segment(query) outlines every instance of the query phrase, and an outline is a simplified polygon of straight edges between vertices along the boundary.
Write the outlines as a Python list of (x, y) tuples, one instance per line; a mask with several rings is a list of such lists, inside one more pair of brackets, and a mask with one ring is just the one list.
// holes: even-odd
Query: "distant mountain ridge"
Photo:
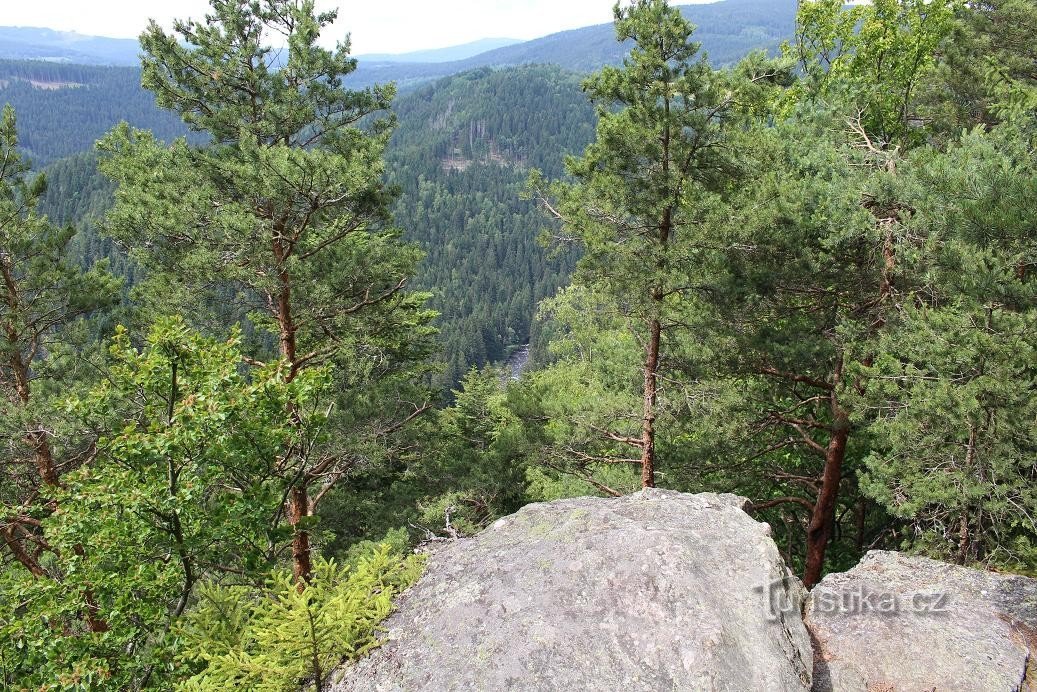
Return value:
[(372, 62), (409, 63), (437, 63), (458, 61), (467, 59), (489, 51), (522, 43), (520, 39), (504, 38), (487, 38), (458, 45), (435, 49), (421, 50), (396, 54), (360, 54), (355, 56), (360, 63)]
[[(402, 88), (470, 70), (486, 67), (502, 67), (526, 64), (553, 64), (572, 71), (584, 73), (594, 71), (604, 65), (620, 63), (630, 48), (630, 43), (621, 44), (616, 41), (614, 25), (607, 23), (556, 33), (540, 38), (488, 51), (464, 60), (439, 63), (404, 63), (380, 61), (361, 62), (356, 73), (349, 78), (350, 86), (359, 87), (378, 83), (395, 82)], [(776, 51), (781, 43), (794, 35), (798, 0), (721, 0), (711, 4), (688, 5), (680, 6), (681, 11), (698, 29), (694, 36), (715, 66), (731, 65), (753, 50)]]
[[(116, 39), (98, 39), (48, 30), (0, 28), (0, 103), (9, 103), (16, 107), (23, 130), (22, 146), (38, 166), (92, 148), (95, 140), (123, 118), (137, 127), (153, 129), (161, 139), (169, 139), (186, 131), (178, 117), (155, 107), (154, 96), (141, 90), (139, 68), (135, 56), (130, 67), (69, 64), (70, 55), (96, 49), (94, 59), (126, 60), (127, 51), (138, 52), (136, 41)], [(483, 52), (466, 59), (439, 63), (399, 63), (361, 59), (357, 72), (346, 78), (346, 85), (352, 88), (395, 81), (403, 93), (447, 77), (470, 71), (533, 64), (553, 64), (570, 72), (586, 73), (621, 61), (630, 47), (616, 42), (613, 25), (605, 24), (568, 31)], [(794, 35), (797, 0), (722, 0), (713, 4), (685, 6), (681, 9), (699, 28), (695, 35), (715, 65), (732, 64), (754, 49), (772, 50)], [(47, 61), (6, 60), (1, 56), (20, 51), (33, 40), (52, 42)]]
[(137, 39), (124, 39), (90, 36), (72, 32), (63, 32), (45, 28), (0, 26), (0, 59), (39, 60), (54, 62), (93, 65), (122, 66), (138, 66), (140, 49)]
[[(0, 26), (0, 59), (15, 60), (31, 60), (101, 66), (138, 66), (140, 49), (138, 40), (94, 36), (39, 27)], [(400, 63), (440, 63), (464, 60), (485, 52), (521, 43), (521, 39), (505, 38), (486, 38), (467, 43), (439, 48), (425, 49), (396, 54), (381, 53), (354, 56), (361, 61)]]
[[(392, 55), (380, 54), (358, 55), (359, 69), (348, 80), (351, 86), (358, 87), (393, 81), (403, 88), (482, 67), (501, 67), (535, 63), (552, 64), (577, 72), (590, 72), (606, 64), (620, 63), (630, 45), (616, 43), (613, 24), (601, 24), (552, 34), (528, 41), (518, 42), (512, 39), (490, 38), (457, 46)], [(721, 66), (733, 63), (753, 49), (774, 50), (794, 33), (797, 0), (721, 0), (715, 3), (681, 6), (682, 13), (699, 28), (695, 36), (709, 55), (713, 64)], [(0, 59), (35, 60), (93, 65), (138, 66), (139, 46), (137, 40), (104, 38), (38, 28), (0, 27)]]

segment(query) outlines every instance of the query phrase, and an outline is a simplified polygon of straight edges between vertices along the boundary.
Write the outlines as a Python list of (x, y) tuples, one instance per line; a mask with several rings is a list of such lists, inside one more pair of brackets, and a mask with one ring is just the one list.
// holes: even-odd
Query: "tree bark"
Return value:
[[(59, 476), (48, 437), (41, 424), (35, 423), (36, 430), (27, 431), (24, 438), (26, 443), (32, 449), (37, 470), (43, 484), (52, 488), (56, 488), (60, 486)], [(18, 350), (18, 343), (11, 341), (10, 346), (14, 351), (9, 363), (14, 376), (16, 392), (23, 407), (29, 405), (31, 397), (29, 369)]]
[(44, 484), (48, 486), (57, 486), (59, 482), (58, 474), (47, 433), (41, 430), (37, 430), (29, 433), (26, 437), (26, 442), (32, 447), (37, 469)]
[[(661, 318), (665, 293), (661, 283), (657, 283), (651, 293), (653, 314), (649, 327), (649, 337), (645, 347), (646, 354), (643, 372), (644, 377), (643, 392), (643, 415), (641, 445), (642, 488), (654, 488), (656, 484), (655, 469), (656, 465), (655, 428), (661, 341)], [(659, 256), (656, 265), (659, 275), (658, 280), (662, 282), (667, 266), (667, 251), (673, 229), (673, 206), (667, 206), (663, 210), (658, 227)], [(668, 183), (671, 162), (670, 96), (667, 89), (663, 97), (665, 116), (661, 136), (663, 173)]]
[(13, 526), (9, 526), (0, 530), (0, 536), (11, 551), (14, 556), (34, 577), (39, 578), (46, 576), (46, 573), (38, 562), (25, 548), (24, 544), (15, 535)]
[(296, 326), (294, 322), (292, 307), (292, 279), (287, 267), (288, 256), (289, 252), (281, 239), (284, 233), (284, 225), (278, 222), (275, 226), (275, 237), (272, 242), (273, 255), (278, 267), (277, 272), (278, 282), (277, 295), (273, 307), (279, 330), (279, 345), (282, 357), (289, 363), (290, 370), (287, 380), (293, 380), (299, 369), (297, 349)]
[[(35, 466), (42, 484), (53, 489), (59, 486), (59, 477), (48, 438), (41, 425), (33, 424), (38, 430), (26, 431), (23, 439), (32, 451)], [(18, 400), (24, 408), (31, 401), (31, 389), (29, 368), (21, 354), (18, 335), (12, 325), (7, 324), (7, 339), (11, 354), (8, 364), (13, 374), (15, 390)], [(22, 540), (16, 534), (11, 526), (3, 531), (3, 540), (17, 560), (37, 578), (46, 574), (38, 562), (26, 549)], [(14, 301), (13, 285), (6, 270), (4, 274), (9, 294), (9, 304), (13, 311), (18, 306)]]
[[(273, 254), (278, 266), (278, 290), (274, 310), (279, 330), (279, 343), (281, 354), (290, 367), (286, 379), (290, 382), (297, 376), (301, 368), (298, 355), (297, 330), (293, 315), (292, 294), (292, 279), (287, 267), (289, 250), (283, 241), (284, 225), (280, 221), (274, 225), (275, 235), (272, 241)], [(310, 514), (310, 506), (306, 474), (300, 474), (289, 494), (289, 522), (293, 529), (292, 551), (293, 573), (300, 591), (306, 587), (312, 577), (312, 564), (309, 534), (305, 529), (300, 528), (304, 518)], [(300, 421), (297, 415), (293, 415), (297, 425)]]
[[(962, 509), (959, 519), (958, 555), (957, 560), (958, 564), (964, 565), (968, 564), (972, 545), (970, 527), (969, 506), (967, 501)], [(972, 473), (976, 457), (978, 438), (978, 428), (970, 423), (964, 468), (966, 474)]]
[[(46, 432), (39, 430), (26, 433), (26, 442), (32, 447), (37, 469), (43, 485), (52, 490), (60, 488), (61, 484), (57, 468)], [(99, 616), (100, 610), (92, 590), (88, 584), (82, 594), (87, 605), (84, 620), (90, 632), (99, 633), (107, 632), (109, 627), (105, 620)], [(17, 391), (23, 405), (27, 405), (31, 399), (28, 369), (17, 350), (12, 359)], [(83, 559), (86, 554), (82, 545), (75, 545), (74, 553)], [(35, 576), (43, 576), (34, 570), (29, 568)], [(8, 544), (14, 551), (14, 544)], [(20, 557), (21, 563), (26, 564)]]
[(865, 542), (865, 538), (867, 511), (867, 499), (861, 498), (857, 503), (855, 510), (855, 546), (857, 553), (864, 553)]
[[(8, 364), (12, 370), (16, 394), (23, 408), (31, 402), (31, 383), (30, 370), (32, 358), (31, 352), (27, 360), (22, 354), (24, 335), (20, 333), (12, 321), (4, 325), (11, 354)], [(43, 426), (38, 422), (33, 422), (34, 430), (26, 431), (24, 439), (32, 450), (36, 467), (42, 485), (52, 490), (60, 488), (61, 484), (51, 445)], [(3, 531), (4, 542), (19, 561), (37, 578), (47, 575), (38, 561), (25, 550), (24, 544), (15, 536), (12, 527)], [(8, 306), (13, 315), (23, 308), (16, 279), (11, 265), (6, 256), (0, 262), (0, 267)], [(83, 618), (89, 631), (96, 633), (108, 632), (109, 626), (99, 615), (100, 610), (90, 586), (86, 585), (82, 593), (87, 606)], [(81, 557), (85, 557), (85, 551), (81, 545), (75, 545), (74, 552)]]
[(300, 591), (304, 589), (312, 575), (312, 564), (308, 531), (300, 527), (305, 517), (309, 516), (309, 498), (306, 488), (301, 486), (292, 487), (290, 499), (290, 522), (294, 529), (292, 548), (293, 568), (293, 573)]
[[(26, 432), (24, 439), (33, 452), (35, 464), (41, 480), (45, 485), (54, 487), (58, 485), (58, 474), (47, 435), (39, 424), (35, 423), (36, 430)], [(31, 384), (29, 367), (22, 355), (18, 335), (10, 323), (7, 327), (7, 339), (11, 354), (8, 364), (12, 371), (16, 393), (22, 406), (27, 406), (31, 399)], [(17, 304), (11, 304), (12, 310), (17, 308)]]
[(807, 530), (807, 557), (803, 580), (804, 585), (809, 589), (818, 583), (822, 576), (827, 548), (832, 534), (841, 478), (841, 471), (845, 456), (850, 427), (847, 414), (837, 404), (833, 395), (833, 412), (835, 419), (833, 423), (831, 437), (826, 452), (822, 483)]
[(648, 488), (655, 487), (655, 412), (658, 390), (658, 370), (661, 335), (661, 324), (659, 319), (653, 319), (650, 326), (650, 333), (648, 342), (646, 346), (646, 359), (644, 368), (642, 445), (642, 488)]

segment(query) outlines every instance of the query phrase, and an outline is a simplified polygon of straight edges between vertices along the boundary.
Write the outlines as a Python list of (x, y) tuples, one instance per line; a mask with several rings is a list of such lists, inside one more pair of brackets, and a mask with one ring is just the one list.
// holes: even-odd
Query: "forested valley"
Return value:
[[(399, 123), (387, 153), (387, 181), (401, 190), (393, 209), (397, 225), (428, 254), (416, 270), (414, 287), (435, 292), (431, 304), (438, 312), (439, 341), (445, 366), (437, 382), (448, 389), (457, 384), (470, 366), (502, 361), (513, 348), (528, 342), (536, 305), (566, 282), (573, 265), (571, 253), (551, 258), (536, 238), (542, 218), (534, 205), (519, 199), (531, 166), (562, 174), (561, 152), (579, 152), (593, 138), (594, 112), (581, 93), (579, 76), (551, 66), (522, 66), (495, 71), (486, 68), (442, 80), (399, 97), (393, 109)], [(128, 68), (82, 68), (42, 63), (10, 62), (0, 64), (12, 79), (12, 86), (1, 94), (15, 106), (20, 122), (32, 122), (42, 135), (22, 143), (50, 180), (39, 209), (58, 225), (72, 223), (79, 230), (71, 245), (74, 258), (85, 267), (106, 258), (116, 273), (135, 285), (136, 272), (124, 253), (97, 232), (96, 225), (112, 203), (114, 185), (98, 171), (94, 141), (121, 119), (152, 131), (158, 139), (168, 142), (187, 131), (175, 116), (156, 109), (151, 94), (138, 88), (139, 72)], [(96, 85), (96, 93), (76, 93), (75, 89), (38, 93), (27, 79), (46, 79)], [(85, 123), (66, 137), (62, 125), (70, 116)], [(101, 103), (118, 115), (93, 111)], [(53, 149), (37, 139), (51, 138)]]
[[(585, 495), (620, 496), (648, 487), (744, 495), (808, 588), (875, 548), (910, 551), (954, 563), (1025, 574), (1037, 573), (1037, 50), (1034, 0), (881, 0), (846, 7), (838, 0), (805, 0), (779, 48), (780, 12), (753, 25), (754, 0), (727, 0), (701, 16), (743, 17), (743, 24), (698, 29), (666, 0), (634, 0), (616, 5), (612, 47), (594, 63), (489, 66), (407, 87), (356, 82), (348, 45), (323, 49), (317, 39), (334, 18), (308, 0), (212, 1), (211, 18), (143, 31), (141, 69), (10, 61), (0, 63), (0, 396), (0, 680), (11, 689), (322, 689), (335, 667), (378, 646), (378, 625), (423, 567), (416, 545), (474, 533), (530, 502)], [(529, 343), (533, 361), (517, 380), (498, 367), (513, 349)], [(701, 34), (721, 57), (712, 62), (696, 40)]]

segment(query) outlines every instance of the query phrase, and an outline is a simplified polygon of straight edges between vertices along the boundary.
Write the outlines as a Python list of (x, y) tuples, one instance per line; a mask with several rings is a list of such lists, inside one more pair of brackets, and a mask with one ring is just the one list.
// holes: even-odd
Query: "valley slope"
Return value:
[[(561, 176), (564, 154), (578, 152), (593, 138), (595, 115), (580, 88), (581, 74), (621, 60), (627, 48), (615, 41), (612, 25), (600, 25), (499, 48), (462, 61), (423, 64), (367, 62), (350, 79), (350, 87), (397, 79), (404, 87), (393, 108), (400, 121), (388, 153), (390, 179), (402, 192), (395, 209), (397, 225), (428, 253), (414, 286), (434, 293), (433, 306), (441, 313), (440, 326), (446, 368), (441, 383), (452, 387), (469, 366), (504, 360), (510, 348), (530, 341), (536, 304), (566, 282), (575, 257), (549, 257), (536, 238), (545, 221), (533, 203), (519, 199), (530, 168), (540, 168), (551, 177)], [(16, 107), (24, 150), (48, 173), (51, 185), (44, 209), (58, 222), (76, 224), (81, 231), (73, 247), (84, 265), (109, 255), (124, 273), (132, 270), (110, 243), (99, 237), (94, 227), (109, 203), (112, 187), (97, 173), (93, 142), (122, 119), (167, 141), (187, 132), (176, 116), (158, 109), (151, 94), (140, 89), (138, 68), (67, 65), (51, 62), (0, 60), (0, 100)], [(710, 5), (687, 6), (682, 10), (701, 27), (697, 35), (715, 63), (729, 63), (753, 49), (772, 49), (793, 32), (795, 0), (727, 0)]]

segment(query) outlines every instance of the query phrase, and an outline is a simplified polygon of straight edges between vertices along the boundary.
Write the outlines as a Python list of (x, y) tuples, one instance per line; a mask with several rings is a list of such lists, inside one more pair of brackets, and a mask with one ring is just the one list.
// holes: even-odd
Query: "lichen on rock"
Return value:
[(807, 690), (811, 683), (812, 651), (800, 614), (804, 591), (785, 566), (766, 526), (744, 513), (745, 500), (731, 495), (688, 495), (669, 491), (649, 490), (619, 499), (581, 498), (527, 506), (479, 535), (447, 544), (432, 555), (424, 577), (402, 600), (388, 623), (387, 644), (359, 663), (343, 670), (333, 690), (656, 690)]

